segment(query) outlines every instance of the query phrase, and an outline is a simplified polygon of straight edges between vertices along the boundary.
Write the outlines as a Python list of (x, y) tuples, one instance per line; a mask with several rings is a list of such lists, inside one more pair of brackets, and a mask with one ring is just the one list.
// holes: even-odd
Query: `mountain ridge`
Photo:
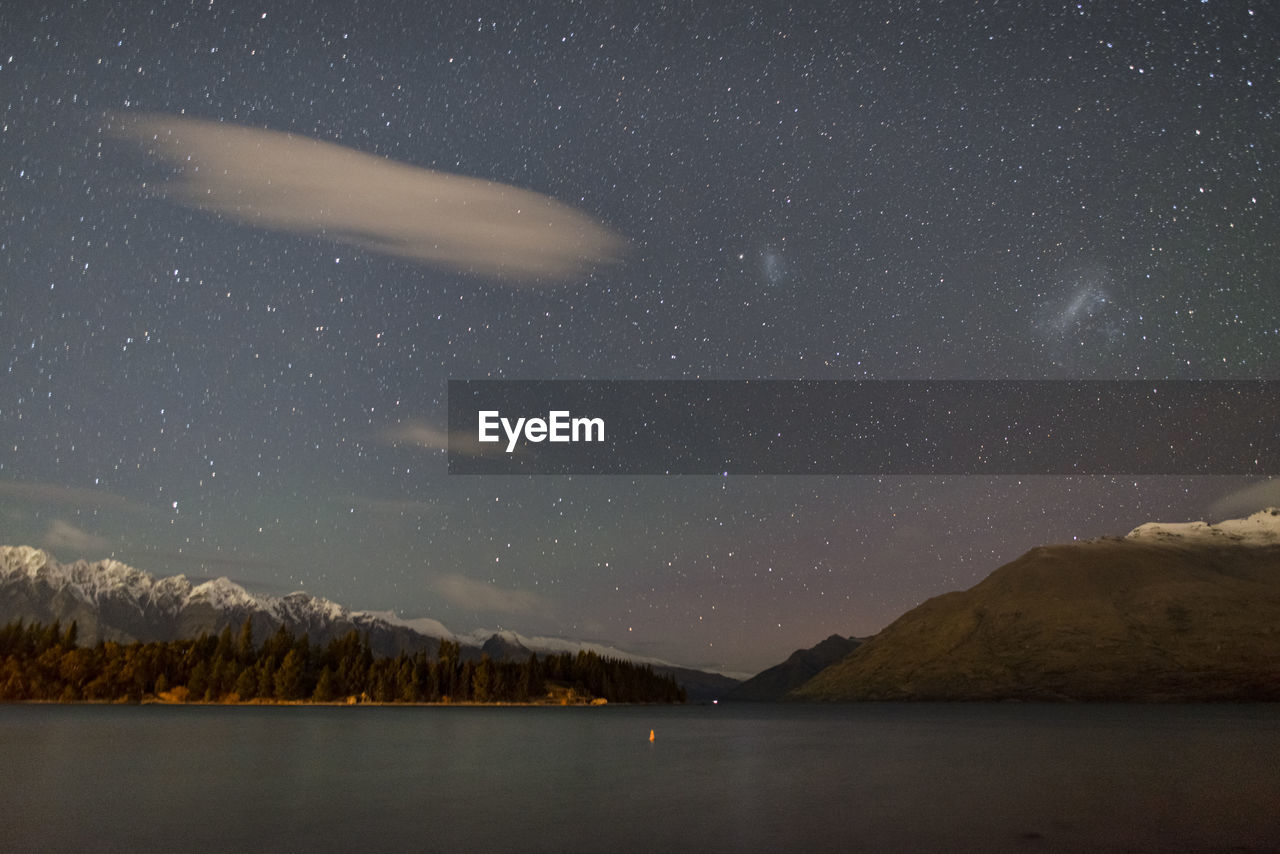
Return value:
[(1034, 548), (967, 590), (936, 595), (899, 618), (872, 639), (798, 688), (791, 697), (814, 700), (1000, 700), (1009, 699), (1167, 701), (1280, 699), (1280, 542), (1272, 544), (1270, 531), (1280, 531), (1280, 509), (1271, 508), (1244, 519), (1207, 527), (1204, 523), (1147, 524), (1129, 536)]
[(824, 669), (840, 660), (860, 646), (864, 640), (833, 634), (812, 647), (796, 650), (784, 661), (767, 669), (744, 681), (727, 693), (724, 698), (729, 701), (750, 702), (766, 702), (780, 700)]
[(313, 643), (326, 643), (353, 630), (369, 637), (371, 649), (378, 655), (437, 651), (442, 639), (460, 642), (464, 657), (479, 658), (485, 654), (521, 650), (542, 655), (583, 650), (651, 666), (657, 672), (674, 674), (693, 700), (720, 694), (738, 680), (624, 652), (603, 644), (548, 638), (527, 638), (514, 632), (481, 630), (467, 635), (451, 632), (441, 622), (428, 618), (405, 620), (388, 611), (356, 611), (324, 598), (297, 591), (281, 596), (254, 593), (225, 577), (195, 583), (183, 575), (158, 577), (114, 559), (60, 563), (49, 552), (28, 546), (0, 546), (0, 623), (21, 619), (46, 623), (76, 621), (80, 641), (167, 641), (216, 634), (229, 624), (234, 628), (251, 619), (255, 637), (265, 638), (283, 624), (296, 634), (307, 633)]

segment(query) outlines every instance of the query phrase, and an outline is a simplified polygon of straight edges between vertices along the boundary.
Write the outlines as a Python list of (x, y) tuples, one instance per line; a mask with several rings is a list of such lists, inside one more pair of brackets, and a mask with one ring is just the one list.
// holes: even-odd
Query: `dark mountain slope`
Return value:
[(840, 660), (857, 648), (863, 641), (834, 634), (813, 647), (795, 651), (786, 661), (765, 670), (740, 684), (724, 696), (727, 701), (773, 701), (781, 699), (790, 692), (802, 685), (825, 668)]
[(937, 596), (901, 617), (873, 639), (802, 686), (793, 697), (822, 700), (925, 699), (1223, 700), (1280, 699), (1280, 546), (1223, 545), (1177, 537), (1147, 537), (1036, 548), (998, 570), (970, 590)]

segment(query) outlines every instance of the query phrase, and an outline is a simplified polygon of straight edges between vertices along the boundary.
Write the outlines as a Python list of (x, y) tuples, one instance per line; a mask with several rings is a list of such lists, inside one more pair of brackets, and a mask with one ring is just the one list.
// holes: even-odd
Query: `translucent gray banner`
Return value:
[(1127, 475), (1280, 474), (1280, 381), (518, 381), (460, 380), (448, 382), (450, 474), (586, 474)]

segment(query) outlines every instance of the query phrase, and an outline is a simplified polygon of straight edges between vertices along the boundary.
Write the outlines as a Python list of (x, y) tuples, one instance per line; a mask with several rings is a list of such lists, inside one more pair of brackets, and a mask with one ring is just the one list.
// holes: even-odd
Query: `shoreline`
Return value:
[(205, 701), (171, 701), (147, 696), (138, 702), (125, 699), (109, 700), (2, 700), (0, 705), (93, 706), (152, 706), (179, 707), (336, 707), (347, 708), (370, 707), (460, 707), (483, 708), (513, 707), (528, 708), (598, 708), (606, 706), (676, 706), (689, 704), (665, 703), (636, 703), (610, 702), (601, 698), (595, 701), (583, 702), (503, 702), (483, 703), (470, 701), (448, 702), (387, 702), (370, 700), (353, 702), (341, 701), (310, 701), (306, 700), (286, 701), (267, 700)]

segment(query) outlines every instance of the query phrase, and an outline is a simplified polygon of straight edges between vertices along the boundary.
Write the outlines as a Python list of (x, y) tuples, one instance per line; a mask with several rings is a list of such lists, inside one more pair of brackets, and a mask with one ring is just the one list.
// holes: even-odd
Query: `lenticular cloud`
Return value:
[(145, 145), (151, 154), (179, 167), (177, 179), (164, 189), (178, 201), (265, 228), (326, 236), (375, 251), (464, 272), (493, 276), (512, 284), (550, 282), (581, 274), (594, 265), (618, 260), (624, 242), (614, 233), (577, 210), (540, 194), (508, 185), (411, 166), (334, 144), (283, 133), (206, 121), (158, 115), (120, 116), (120, 134)]

